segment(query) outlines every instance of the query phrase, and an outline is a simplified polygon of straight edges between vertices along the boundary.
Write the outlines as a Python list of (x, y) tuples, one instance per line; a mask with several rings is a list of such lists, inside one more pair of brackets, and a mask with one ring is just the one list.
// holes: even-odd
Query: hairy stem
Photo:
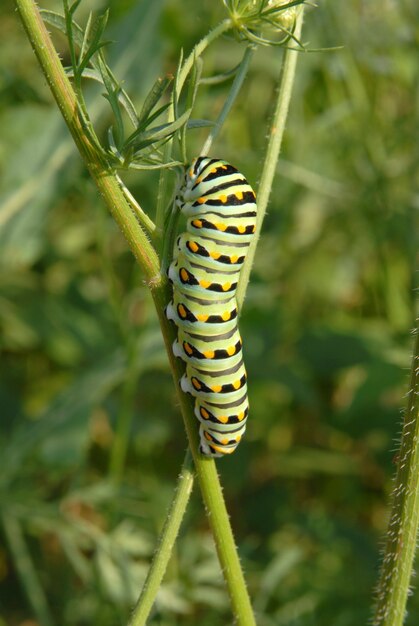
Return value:
[(77, 112), (76, 96), (66, 75), (36, 6), (34, 0), (14, 0), (18, 9), (27, 34), (53, 94), (79, 150), (103, 198), (126, 238), (128, 243), (147, 279), (155, 304), (165, 342), (186, 429), (208, 518), (214, 537), (218, 554), (229, 593), (236, 622), (239, 626), (254, 626), (255, 622), (223, 496), (214, 460), (200, 455), (198, 451), (198, 431), (191, 400), (179, 390), (178, 381), (183, 372), (183, 367), (173, 355), (172, 344), (175, 331), (165, 316), (164, 309), (170, 297), (170, 291), (164, 277), (160, 275), (157, 253), (134, 216), (121, 189), (115, 174), (97, 153), (84, 134)]
[(220, 23), (198, 42), (184, 62), (179, 73), (178, 84), (178, 91), (180, 93), (188, 75), (192, 68), (196, 58), (201, 56), (207, 47), (216, 39), (231, 28), (232, 24), (231, 20), (227, 18)]
[(129, 624), (129, 626), (144, 626), (146, 623), (166, 570), (172, 551), (184, 514), (192, 490), (194, 477), (192, 466), (192, 458), (188, 450), (178, 480), (177, 487), (173, 497), (152, 563), (138, 601), (133, 611)]
[[(257, 197), (257, 213), (256, 234), (251, 243), (241, 271), (237, 294), (237, 301), (240, 308), (242, 306), (248, 283), (262, 224), (266, 211), (279, 156), (294, 82), (297, 59), (299, 52), (289, 48), (284, 51), (284, 55), (277, 100), (271, 126), (266, 154)], [(304, 7), (302, 6), (295, 23), (294, 35), (296, 39), (300, 39), (303, 20)]]
[(406, 605), (413, 573), (413, 565), (417, 542), (419, 522), (419, 419), (418, 415), (419, 401), (419, 329), (416, 327), (416, 334), (407, 404), (402, 432), (391, 512), (380, 579), (378, 584), (376, 605), (373, 626), (402, 626), (406, 615)]

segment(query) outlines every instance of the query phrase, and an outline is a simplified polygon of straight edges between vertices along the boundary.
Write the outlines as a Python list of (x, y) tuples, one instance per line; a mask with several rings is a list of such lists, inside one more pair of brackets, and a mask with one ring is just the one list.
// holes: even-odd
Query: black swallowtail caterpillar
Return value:
[(181, 389), (195, 397), (195, 414), (200, 423), (200, 450), (203, 455), (217, 457), (234, 452), (245, 430), (248, 412), (247, 379), (242, 353), (242, 341), (238, 330), (236, 292), (240, 271), (256, 227), (256, 211), (255, 194), (245, 177), (225, 161), (198, 156), (187, 169), (177, 200), (182, 212), (187, 218), (186, 231), (177, 238), (173, 260), (167, 273), (173, 286), (173, 300), (166, 309), (166, 315), (177, 325), (178, 335), (173, 347), (174, 354), (186, 362), (186, 372), (180, 381)]

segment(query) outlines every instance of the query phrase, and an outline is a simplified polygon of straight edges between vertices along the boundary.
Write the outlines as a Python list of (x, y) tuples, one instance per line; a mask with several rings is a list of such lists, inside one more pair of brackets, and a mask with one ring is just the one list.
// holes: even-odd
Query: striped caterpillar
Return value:
[(224, 161), (205, 157), (197, 157), (188, 168), (176, 201), (187, 219), (186, 231), (177, 238), (173, 260), (167, 273), (173, 287), (173, 299), (166, 309), (166, 316), (177, 325), (177, 339), (173, 345), (174, 354), (186, 362), (186, 372), (180, 381), (181, 389), (195, 398), (195, 414), (200, 423), (200, 453), (216, 458), (234, 452), (245, 430), (248, 413), (247, 378), (242, 353), (242, 341), (238, 330), (236, 292), (240, 271), (256, 226), (256, 211), (255, 194), (245, 178), (236, 168)]

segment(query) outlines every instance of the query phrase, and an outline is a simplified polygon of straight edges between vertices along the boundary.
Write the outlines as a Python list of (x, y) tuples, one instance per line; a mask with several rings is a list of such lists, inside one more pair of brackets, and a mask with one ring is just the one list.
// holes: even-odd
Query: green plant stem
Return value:
[(377, 598), (373, 626), (402, 626), (406, 615), (406, 605), (411, 581), (419, 527), (419, 419), (418, 415), (419, 403), (419, 329), (416, 327), (416, 333), (407, 406), (405, 414), (398, 460), (390, 519), (388, 526), (386, 542), (380, 578), (377, 591)]
[(15, 0), (21, 19), (52, 92), (81, 154), (103, 198), (126, 238), (129, 245), (145, 275), (154, 300), (166, 346), (192, 454), (206, 510), (229, 593), (236, 622), (240, 626), (256, 626), (232, 532), (214, 460), (200, 455), (198, 449), (198, 432), (191, 399), (179, 389), (178, 381), (183, 372), (183, 367), (173, 355), (172, 344), (175, 337), (174, 329), (165, 316), (164, 309), (170, 297), (170, 291), (165, 278), (159, 273), (159, 260), (155, 250), (134, 216), (126, 200), (115, 175), (109, 167), (97, 153), (84, 135), (77, 113), (76, 98), (36, 6), (33, 0)]
[(189, 55), (184, 62), (179, 73), (178, 84), (178, 92), (180, 93), (188, 75), (192, 68), (196, 58), (201, 56), (207, 47), (217, 38), (232, 28), (232, 22), (229, 17), (221, 22), (197, 43)]
[(184, 514), (192, 490), (194, 477), (192, 466), (192, 458), (189, 450), (185, 458), (178, 480), (177, 487), (165, 521), (156, 551), (139, 599), (133, 611), (129, 624), (129, 626), (144, 626), (146, 623), (166, 570), (172, 551)]
[[(240, 279), (237, 291), (237, 300), (239, 308), (242, 306), (248, 283), (262, 224), (266, 211), (279, 156), (294, 82), (297, 59), (299, 52), (292, 49), (285, 49), (276, 105), (273, 117), (268, 141), (268, 145), (257, 196), (257, 212), (256, 233), (250, 246), (240, 274)], [(302, 6), (295, 23), (294, 36), (300, 40), (304, 11)]]
[(152, 236), (155, 230), (155, 225), (153, 222), (141, 207), (119, 176), (117, 174), (117, 179), (127, 201), (137, 216), (138, 220), (149, 235)]
[(251, 58), (254, 51), (254, 46), (248, 46), (246, 50), (235, 77), (227, 99), (224, 104), (222, 109), (216, 121), (214, 126), (211, 130), (200, 153), (203, 156), (207, 156), (211, 148), (212, 144), (219, 133), (239, 93), (244, 80), (247, 73)]

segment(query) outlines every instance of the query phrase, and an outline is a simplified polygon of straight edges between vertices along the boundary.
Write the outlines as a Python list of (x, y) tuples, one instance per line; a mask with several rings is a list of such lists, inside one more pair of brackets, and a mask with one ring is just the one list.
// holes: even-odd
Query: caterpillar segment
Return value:
[(182, 391), (193, 396), (195, 400), (195, 414), (200, 424), (200, 452), (206, 456), (219, 457), (233, 453), (245, 432), (249, 408), (247, 393), (247, 378), (242, 351), (242, 343), (237, 323), (236, 291), (241, 269), (256, 227), (256, 204), (254, 192), (242, 174), (225, 161), (198, 156), (188, 168), (177, 201), (182, 213), (186, 216), (186, 231), (177, 238), (172, 262), (167, 273), (173, 288), (173, 299), (166, 309), (166, 315), (177, 327), (177, 338), (173, 345), (173, 353), (186, 363), (186, 371), (180, 382)]
[[(184, 360), (187, 366), (186, 371), (189, 377), (195, 374), (194, 370), (198, 371), (207, 378), (213, 378), (222, 374), (227, 374), (232, 377), (238, 371), (241, 366), (243, 361), (242, 354), (242, 347), (240, 337), (236, 335), (231, 336), (228, 340), (214, 338), (214, 341), (206, 341), (202, 343), (196, 337), (182, 331), (179, 331), (178, 338), (173, 345), (173, 350), (174, 354)], [(186, 390), (190, 393), (199, 390), (195, 385), (195, 390), (190, 387)]]

